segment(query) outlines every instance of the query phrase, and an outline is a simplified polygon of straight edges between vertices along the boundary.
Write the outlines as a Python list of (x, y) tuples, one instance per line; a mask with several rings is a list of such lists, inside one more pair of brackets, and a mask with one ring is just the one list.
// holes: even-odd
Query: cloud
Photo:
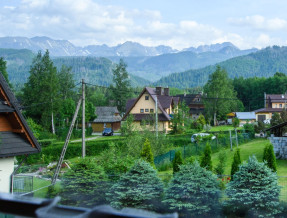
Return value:
[(247, 16), (243, 18), (228, 18), (228, 23), (232, 25), (238, 26), (247, 27), (253, 28), (258, 30), (273, 31), (285, 29), (287, 26), (287, 21), (279, 18), (267, 19), (260, 15), (254, 15), (252, 16)]
[[(8, 6), (0, 8), (0, 25), (1, 31), (0, 36), (24, 36), (28, 37), (41, 36), (47, 36), (56, 39), (66, 39), (79, 46), (83, 46), (93, 44), (106, 44), (113, 46), (126, 41), (135, 41), (147, 46), (166, 45), (179, 49), (207, 44), (230, 41), (240, 48), (253, 47), (252, 41), (257, 40), (259, 45), (265, 45), (268, 41), (268, 37), (259, 35), (246, 37), (239, 33), (234, 33), (222, 30), (217, 27), (200, 22), (196, 20), (183, 20), (175, 22), (165, 22), (163, 16), (159, 10), (150, 10), (128, 9), (123, 7), (112, 5), (103, 5), (98, 3), (93, 0), (83, 0), (79, 1), (67, 0), (22, 0), (18, 5)], [(286, 21), (278, 18), (271, 19), (267, 19), (259, 15), (255, 15), (242, 18), (229, 18), (228, 22), (235, 26), (251, 26), (252, 28), (259, 29), (277, 30), (286, 28)], [(269, 42), (278, 42), (278, 38), (273, 38), (269, 36)]]

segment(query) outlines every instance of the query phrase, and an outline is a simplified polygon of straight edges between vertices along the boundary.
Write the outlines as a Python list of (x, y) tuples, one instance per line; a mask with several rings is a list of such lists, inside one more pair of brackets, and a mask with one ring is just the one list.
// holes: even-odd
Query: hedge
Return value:
[[(56, 144), (45, 147), (42, 147), (42, 151), (41, 152), (37, 154), (33, 154), (29, 156), (26, 162), (27, 164), (44, 163), (48, 163), (52, 161), (58, 161), (59, 158), (61, 154), (63, 146), (63, 144)], [(109, 148), (111, 142), (113, 142), (118, 146), (122, 147), (123, 143), (122, 139), (116, 139), (118, 140), (96, 141), (87, 141), (86, 144), (86, 155), (89, 156), (94, 156), (98, 155), (103, 151)], [(79, 143), (72, 143), (68, 145), (64, 159), (69, 159), (77, 157), (80, 157), (82, 154), (82, 146), (81, 142)], [(23, 158), (23, 156), (19, 156), (16, 160), (21, 161)]]

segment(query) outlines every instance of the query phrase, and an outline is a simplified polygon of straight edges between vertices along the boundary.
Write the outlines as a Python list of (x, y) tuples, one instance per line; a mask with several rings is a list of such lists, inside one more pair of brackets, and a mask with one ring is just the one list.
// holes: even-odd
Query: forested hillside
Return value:
[(227, 46), (217, 51), (209, 51), (205, 52), (197, 53), (193, 51), (187, 51), (175, 53), (165, 54), (157, 56), (152, 57), (109, 57), (110, 60), (117, 62), (121, 58), (128, 64), (128, 71), (134, 75), (138, 75), (142, 77), (147, 78), (151, 81), (155, 81), (163, 77), (175, 72), (181, 72), (187, 70), (194, 69), (198, 69), (203, 67), (221, 62), (231, 58), (243, 55), (249, 54), (252, 52), (258, 51), (256, 49), (240, 50), (234, 46)]
[[(245, 78), (252, 77), (268, 77), (273, 76), (275, 72), (281, 72), (285, 74), (287, 73), (287, 47), (272, 46), (274, 47), (267, 47), (267, 48), (248, 55), (233, 58), (217, 64), (227, 71), (230, 78), (240, 77), (241, 76)], [(201, 86), (206, 83), (210, 74), (216, 70), (216, 65), (212, 65), (201, 69), (195, 70), (191, 70), (180, 73), (174, 73), (168, 76), (161, 79), (154, 84), (158, 85), (182, 88)]]
[[(112, 81), (112, 69), (114, 68), (114, 64), (109, 60), (105, 58), (87, 57), (62, 57), (60, 58), (54, 58), (53, 61), (56, 67), (60, 69), (62, 65), (65, 65), (72, 68), (72, 72), (74, 73), (74, 80), (79, 83), (83, 77), (87, 82), (99, 85), (105, 86), (109, 86)], [(20, 89), (27, 80), (29, 76), (29, 72), (33, 57), (35, 57), (35, 54), (29, 50), (25, 49), (18, 50), (14, 49), (0, 49), (0, 57), (3, 57), (7, 64), (7, 71), (9, 75), (10, 82), (14, 84), (14, 88)], [(132, 86), (141, 86), (148, 85), (150, 82), (138, 76), (130, 75)]]

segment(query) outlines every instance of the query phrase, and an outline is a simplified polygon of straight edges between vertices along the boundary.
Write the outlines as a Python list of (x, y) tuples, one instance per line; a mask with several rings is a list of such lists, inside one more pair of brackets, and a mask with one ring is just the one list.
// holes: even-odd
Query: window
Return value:
[(150, 109), (150, 113), (154, 113), (154, 109)]
[(144, 113), (144, 109), (140, 109), (140, 113)]
[(279, 104), (279, 107), (282, 108), (282, 104)]
[(145, 109), (145, 112), (149, 112), (149, 109)]
[(149, 95), (145, 96), (145, 100), (149, 100), (149, 96), (147, 96)]

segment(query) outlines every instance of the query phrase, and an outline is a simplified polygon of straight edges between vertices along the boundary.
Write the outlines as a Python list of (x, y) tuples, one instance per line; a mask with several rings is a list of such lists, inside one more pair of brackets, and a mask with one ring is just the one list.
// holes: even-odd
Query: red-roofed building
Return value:
[(137, 129), (142, 129), (143, 125), (153, 131), (155, 130), (155, 126), (156, 98), (158, 103), (158, 130), (165, 132), (171, 130), (170, 127), (171, 121), (171, 117), (175, 108), (177, 108), (179, 100), (179, 97), (169, 96), (169, 88), (156, 87), (156, 88), (145, 87), (140, 94), (138, 98), (128, 100), (126, 106), (126, 113), (122, 120), (126, 120), (128, 115), (133, 115), (134, 119), (134, 123)]

